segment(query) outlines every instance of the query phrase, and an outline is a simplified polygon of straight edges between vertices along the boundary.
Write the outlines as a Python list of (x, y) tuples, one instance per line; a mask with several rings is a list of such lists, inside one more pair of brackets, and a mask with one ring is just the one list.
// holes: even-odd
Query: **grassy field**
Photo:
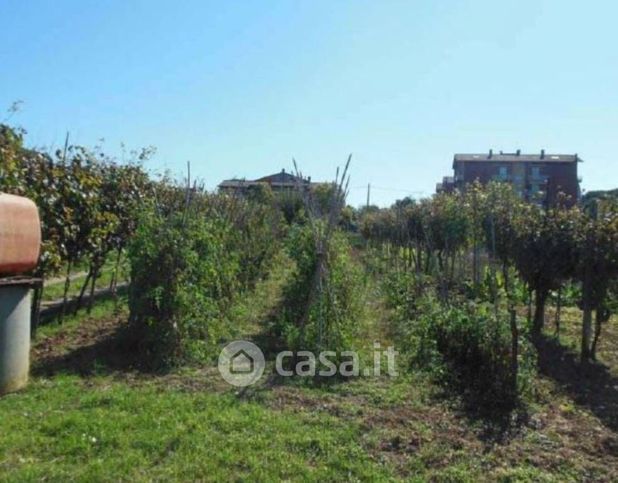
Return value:
[[(64, 325), (42, 327), (33, 350), (32, 380), (27, 390), (0, 398), (0, 480), (26, 480), (145, 480), (270, 481), (276, 480), (313, 481), (574, 481), (589, 480), (616, 481), (618, 477), (618, 332), (614, 321), (600, 347), (600, 364), (582, 370), (568, 348), (577, 340), (579, 311), (568, 309), (564, 317), (561, 345), (548, 336), (549, 358), (540, 361), (534, 406), (511, 415), (509, 420), (485, 420), (466, 411), (456, 393), (449, 392), (420, 371), (393, 378), (363, 378), (317, 387), (294, 380), (283, 382), (265, 377), (260, 384), (241, 391), (226, 384), (213, 366), (187, 368), (167, 373), (146, 373), (121, 343), (127, 315), (125, 304), (115, 311), (112, 302), (99, 303), (89, 318), (81, 314), (65, 321)], [(240, 332), (256, 334), (259, 319), (266, 316), (278, 296), (279, 281), (276, 277), (258, 285), (256, 292), (235, 309)], [(372, 295), (370, 315), (383, 314), (376, 294)], [(560, 372), (550, 358), (561, 357)]]

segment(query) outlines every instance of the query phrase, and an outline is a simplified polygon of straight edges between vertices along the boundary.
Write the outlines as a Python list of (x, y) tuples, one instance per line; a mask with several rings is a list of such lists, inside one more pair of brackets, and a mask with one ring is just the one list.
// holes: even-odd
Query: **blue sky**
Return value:
[(10, 121), (27, 128), (29, 145), (60, 147), (68, 130), (73, 142), (92, 145), (104, 137), (106, 151), (119, 155), (122, 141), (129, 147), (156, 145), (158, 153), (146, 166), (153, 170), (169, 169), (181, 176), (188, 159), (194, 172), (210, 187), (232, 176), (252, 178), (290, 168), (292, 156), (314, 180), (331, 180), (336, 166), (353, 152), (351, 204), (364, 204), (367, 183), (372, 182), (372, 202), (385, 205), (405, 195), (430, 195), (440, 177), (451, 173), (452, 153), (494, 150), (577, 153), (586, 161), (580, 167), (584, 190), (617, 188), (618, 154), (618, 2), (527, 1), (229, 1), (56, 1), (0, 0), (0, 110), (17, 100), (24, 100), (23, 110)]

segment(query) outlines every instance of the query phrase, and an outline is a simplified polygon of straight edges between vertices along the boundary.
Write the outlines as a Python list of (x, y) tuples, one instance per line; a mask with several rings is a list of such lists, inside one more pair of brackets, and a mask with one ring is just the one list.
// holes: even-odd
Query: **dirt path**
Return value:
[[(51, 278), (45, 280), (45, 286), (55, 285), (66, 282), (66, 277), (62, 276), (60, 276)], [(87, 276), (88, 272), (86, 271), (82, 271), (71, 274), (69, 277), (70, 281), (73, 281), (79, 278), (83, 278), (83, 277)]]

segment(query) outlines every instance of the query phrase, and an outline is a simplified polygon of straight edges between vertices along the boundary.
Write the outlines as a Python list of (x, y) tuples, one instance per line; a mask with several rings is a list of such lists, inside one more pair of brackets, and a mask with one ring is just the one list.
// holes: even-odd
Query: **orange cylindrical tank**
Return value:
[(15, 275), (26, 272), (36, 267), (39, 255), (41, 240), (41, 227), (37, 207), (31, 200), (23, 197), (0, 193), (0, 275)]

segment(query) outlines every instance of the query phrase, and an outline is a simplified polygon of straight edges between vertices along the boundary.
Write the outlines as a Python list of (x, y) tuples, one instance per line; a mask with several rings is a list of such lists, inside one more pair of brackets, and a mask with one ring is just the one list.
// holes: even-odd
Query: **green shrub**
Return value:
[[(362, 311), (361, 297), (363, 280), (361, 271), (351, 258), (349, 241), (341, 232), (334, 232), (323, 255), (317, 252), (314, 233), (309, 225), (293, 227), (287, 243), (290, 256), (296, 264), (292, 281), (284, 290), (281, 313), (274, 332), (283, 337), (290, 350), (309, 350), (315, 352), (322, 350), (340, 351), (345, 350), (353, 350), (355, 339), (358, 333)], [(320, 256), (324, 257), (324, 270), (322, 274), (316, 274)], [(325, 227), (317, 223), (318, 230)]]
[(481, 304), (461, 298), (448, 304), (440, 303), (431, 291), (420, 292), (418, 285), (426, 282), (412, 273), (401, 273), (388, 278), (384, 285), (387, 302), (395, 312), (395, 338), (400, 342), (397, 348), (407, 360), (409, 367), (418, 367), (428, 370), (461, 392), (469, 404), (482, 411), (512, 407), (521, 395), (530, 390), (535, 364), (534, 349), (523, 333), (518, 338), (519, 348), (517, 386), (515, 386), (512, 375), (512, 335), (506, 314), (496, 318), (493, 306), (489, 304)]
[(454, 370), (459, 382), (466, 392), (473, 396), (476, 403), (481, 407), (512, 405), (518, 395), (511, 377), (511, 337), (507, 319), (496, 319), (488, 306), (477, 306), (470, 304), (462, 309), (453, 307), (442, 310), (432, 317), (432, 330), (430, 334), (436, 342), (436, 347), (444, 359)]
[(435, 283), (434, 279), (428, 275), (399, 271), (386, 274), (382, 287), (388, 306), (396, 311), (395, 319), (400, 320), (406, 320), (416, 316), (418, 309), (418, 301), (425, 292), (432, 287)]
[(207, 359), (215, 354), (216, 345), (228, 332), (225, 316), (228, 307), (238, 288), (239, 258), (236, 251), (230, 249), (230, 226), (220, 218), (207, 218), (199, 214), (171, 214), (163, 218), (150, 211), (142, 217), (136, 234), (129, 247), (129, 256), (131, 264), (130, 321), (139, 348), (152, 366), (171, 365), (187, 361)]
[(243, 289), (252, 289), (257, 281), (269, 272), (270, 264), (281, 249), (281, 240), (285, 228), (283, 216), (275, 204), (268, 199), (256, 198), (258, 193), (252, 193), (255, 198), (247, 200), (238, 200), (235, 209), (236, 216), (233, 221), (232, 243), (239, 254), (240, 272), (240, 281)]

